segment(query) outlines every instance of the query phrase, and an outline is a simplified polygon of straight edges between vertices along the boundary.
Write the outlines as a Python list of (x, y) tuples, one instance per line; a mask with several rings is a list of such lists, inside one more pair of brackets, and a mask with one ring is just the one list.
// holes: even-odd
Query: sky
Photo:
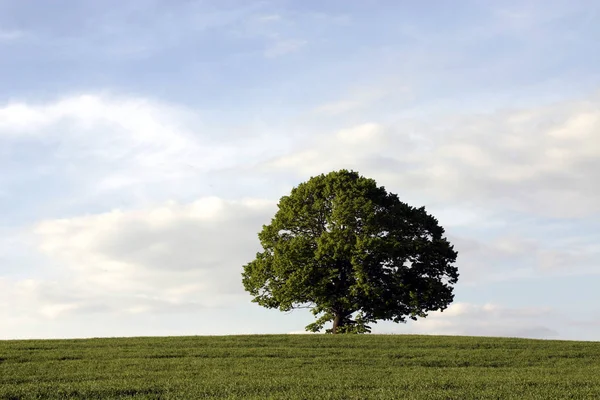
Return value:
[(278, 199), (309, 177), (344, 168), (359, 171), (415, 207), (423, 206), (438, 219), (459, 255), (456, 264), (460, 274), (452, 306), (408, 324), (377, 323), (373, 333), (501, 336), (600, 341), (600, 33), (600, 2), (593, 0), (476, 0), (414, 2), (390, 0), (216, 0), (55, 0), (0, 0), (0, 273), (0, 339), (280, 333), (300, 333), (314, 318), (304, 309), (287, 313), (260, 308), (242, 288), (241, 270), (261, 248), (256, 234), (274, 216)]

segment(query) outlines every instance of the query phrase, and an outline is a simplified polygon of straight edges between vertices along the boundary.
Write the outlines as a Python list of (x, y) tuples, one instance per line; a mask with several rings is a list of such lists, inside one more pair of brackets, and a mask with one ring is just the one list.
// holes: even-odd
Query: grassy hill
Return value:
[(0, 341), (0, 399), (34, 399), (45, 398), (106, 399), (125, 398), (148, 399), (240, 398), (253, 399), (564, 399), (600, 399), (600, 342), (578, 342), (466, 337), (361, 335), (346, 336), (314, 335), (266, 335), (257, 336), (135, 338), (55, 340)]

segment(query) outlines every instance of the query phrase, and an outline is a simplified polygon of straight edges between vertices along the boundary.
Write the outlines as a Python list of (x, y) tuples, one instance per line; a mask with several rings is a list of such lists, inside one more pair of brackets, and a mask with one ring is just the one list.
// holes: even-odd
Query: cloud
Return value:
[(25, 36), (25, 34), (23, 31), (15, 30), (0, 30), (0, 43), (3, 42), (11, 42), (19, 39)]
[[(143, 312), (217, 306), (240, 300), (244, 294), (240, 282), (241, 267), (253, 258), (255, 252), (260, 249), (256, 236), (262, 225), (268, 222), (276, 209), (274, 201), (248, 199), (236, 201), (229, 201), (214, 197), (208, 197), (186, 204), (168, 202), (160, 206), (124, 211), (117, 210), (99, 214), (39, 222), (35, 228), (40, 250), (47, 258), (46, 262), (53, 266), (51, 278), (61, 282), (63, 293), (70, 293), (70, 297), (53, 297), (59, 286), (46, 282), (37, 282), (26, 287), (39, 289), (47, 307), (44, 315), (48, 316), (91, 309), (137, 313)], [(548, 272), (540, 261), (548, 254), (556, 256), (556, 249), (548, 250), (535, 241), (516, 237), (502, 237), (485, 242), (451, 235), (450, 240), (459, 250), (460, 283), (473, 284), (534, 276)], [(444, 312), (445, 316), (461, 316), (482, 313), (514, 317), (526, 317), (540, 310), (534, 309), (506, 310), (493, 305), (477, 306), (458, 302)], [(579, 264), (576, 258), (552, 273), (568, 274), (585, 267), (593, 268), (597, 253), (588, 253), (585, 259), (591, 264)], [(563, 258), (569, 253), (557, 253)]]
[(498, 318), (508, 318), (512, 319), (525, 318), (533, 318), (548, 315), (552, 313), (552, 309), (548, 308), (508, 308), (489, 303), (481, 305), (461, 302), (453, 303), (453, 304), (444, 311), (438, 314), (447, 317), (460, 317), (466, 319), (479, 319), (483, 317)]
[(252, 259), (259, 246), (256, 236), (262, 225), (268, 222), (274, 208), (274, 203), (260, 200), (228, 201), (214, 197), (201, 199), (188, 204), (170, 202), (159, 207), (125, 211), (114, 211), (100, 214), (40, 222), (35, 228), (40, 250), (47, 258), (45, 264), (49, 267), (46, 279), (2, 280), (3, 295), (11, 299), (11, 313), (51, 319), (70, 314), (96, 312), (121, 313), (174, 312), (229, 305), (245, 297), (241, 284), (241, 267)]
[[(526, 109), (501, 111), (482, 115), (469, 115), (450, 117), (435, 121), (401, 120), (391, 123), (378, 123), (378, 134), (349, 141), (339, 137), (340, 132), (315, 137), (311, 145), (266, 164), (303, 176), (339, 168), (352, 168), (385, 181), (399, 191), (425, 198), (457, 204), (461, 202), (497, 207), (507, 210), (520, 211), (555, 217), (582, 217), (600, 211), (600, 187), (589, 184), (600, 179), (600, 136), (596, 134), (600, 129), (600, 102), (595, 98)], [(346, 130), (371, 129), (372, 124), (354, 126)]]
[(304, 176), (309, 175), (315, 175), (344, 167), (350, 167), (366, 163), (364, 158), (376, 152), (390, 142), (384, 131), (384, 127), (376, 123), (366, 123), (337, 131), (333, 135), (321, 137), (316, 146), (307, 146), (306, 148), (268, 162), (263, 167), (263, 171), (276, 170), (288, 170)]
[(319, 113), (334, 115), (342, 114), (359, 108), (364, 104), (360, 101), (344, 100), (339, 100), (341, 101), (332, 102), (321, 105), (315, 110)]
[(266, 15), (262, 15), (256, 18), (257, 21), (263, 23), (268, 23), (277, 22), (282, 20), (282, 16), (278, 14), (270, 14)]
[(324, 103), (315, 108), (315, 113), (330, 116), (337, 116), (351, 112), (362, 111), (375, 105), (379, 105), (385, 99), (390, 99), (394, 98), (398, 103), (405, 101), (411, 96), (410, 90), (395, 81), (391, 79), (387, 79), (378, 85), (370, 85), (366, 87), (356, 87), (352, 90), (348, 91), (341, 99)]
[[(130, 195), (137, 193), (143, 198), (150, 192), (168, 193), (169, 188), (179, 190), (184, 186), (189, 189), (192, 179), (196, 187), (207, 183), (199, 175), (211, 171), (231, 168), (245, 163), (277, 146), (275, 139), (269, 147), (264, 146), (265, 137), (239, 138), (234, 142), (218, 127), (207, 126), (199, 115), (193, 110), (143, 98), (100, 94), (70, 95), (52, 102), (37, 104), (15, 101), (0, 107), (0, 143), (9, 149), (13, 146), (21, 152), (8, 154), (7, 161), (14, 157), (16, 173), (12, 176), (3, 176), (3, 180), (24, 180), (23, 176), (32, 177), (49, 176), (71, 191), (71, 199), (97, 196), (107, 191)], [(21, 164), (22, 159), (35, 159), (35, 163)]]
[(106, 127), (110, 138), (98, 144), (109, 143), (120, 137), (123, 142), (113, 144), (129, 144), (161, 147), (170, 144), (176, 147), (181, 147), (190, 144), (181, 129), (181, 124), (194, 119), (193, 113), (181, 108), (174, 107), (164, 103), (156, 102), (141, 98), (120, 98), (103, 95), (84, 94), (66, 97), (50, 103), (42, 104), (31, 104), (20, 102), (11, 102), (0, 109), (0, 135), (18, 137), (24, 135), (42, 137), (58, 133), (45, 131), (53, 126), (63, 124), (70, 129), (60, 132), (62, 138), (77, 141), (98, 141), (102, 139), (90, 134), (89, 130)]
[(536, 237), (534, 238), (511, 234), (503, 230), (501, 235), (488, 239), (478, 238), (474, 236), (465, 236), (450, 234), (449, 239), (459, 253), (458, 263), (460, 267), (461, 277), (461, 283), (471, 285), (480, 285), (485, 283), (542, 277), (580, 275), (598, 275), (600, 271), (597, 266), (597, 261), (600, 256), (600, 247), (596, 244), (593, 236), (582, 233), (577, 235), (568, 235), (544, 238)]
[(557, 312), (550, 308), (528, 307), (511, 308), (489, 303), (485, 304), (479, 304), (460, 302), (454, 302), (445, 311), (432, 313), (426, 318), (408, 322), (407, 327), (394, 327), (390, 324), (382, 324), (376, 330), (388, 333), (402, 330), (403, 333), (480, 336), (500, 336), (538, 338), (556, 338), (561, 334), (554, 329)]
[(199, 150), (199, 143), (184, 126), (187, 121), (194, 120), (195, 116), (191, 112), (141, 98), (117, 98), (95, 95), (82, 95), (68, 97), (49, 104), (34, 105), (14, 102), (0, 108), (0, 138), (19, 140), (53, 141), (59, 144), (57, 149), (59, 157), (76, 157), (81, 160), (92, 159), (109, 162), (129, 162), (147, 167), (187, 155)]
[[(239, 285), (239, 270), (257, 249), (256, 233), (272, 214), (275, 200), (290, 189), (274, 177), (283, 173), (285, 182), (297, 182), (312, 175), (344, 167), (356, 169), (401, 195), (404, 201), (438, 198), (434, 206), (446, 213), (444, 220), (468, 230), (449, 237), (459, 251), (460, 283), (481, 284), (492, 281), (574, 273), (595, 273), (598, 250), (591, 242), (572, 235), (542, 242), (519, 232), (486, 238), (468, 231), (469, 226), (487, 226), (494, 209), (523, 209), (563, 217), (572, 209), (583, 214), (596, 210), (574, 201), (565, 211), (553, 204), (546, 210), (529, 200), (550, 201), (570, 190), (572, 197), (597, 196), (594, 185), (571, 186), (562, 181), (555, 185), (543, 185), (548, 173), (581, 174), (581, 178), (593, 182), (597, 169), (582, 168), (581, 161), (593, 164), (597, 150), (593, 133), (598, 123), (594, 100), (435, 121), (364, 122), (324, 135), (286, 155), (259, 163), (259, 168), (251, 168), (252, 163), (266, 158), (244, 140), (234, 144), (204, 135), (203, 119), (190, 110), (140, 98), (82, 94), (43, 104), (13, 102), (0, 108), (0, 139), (5, 143), (42, 144), (48, 148), (35, 159), (75, 178), (92, 193), (110, 191), (115, 194), (142, 184), (145, 191), (150, 184), (175, 199), (169, 185), (181, 178), (189, 195), (191, 182), (197, 186), (198, 175), (230, 167), (233, 187), (238, 182), (273, 195), (269, 202), (229, 201), (211, 197), (188, 203), (167, 202), (162, 205), (46, 220), (35, 228), (48, 266), (48, 278), (34, 277), (26, 282), (13, 277), (4, 282), (8, 298), (21, 299), (34, 316), (47, 319), (83, 313), (139, 313), (183, 311), (229, 304), (243, 294)], [(506, 178), (508, 159), (514, 160), (513, 169), (530, 165), (531, 171)], [(559, 170), (545, 157), (560, 149), (565, 169)], [(557, 195), (538, 197), (527, 188)], [(430, 324), (449, 325), (444, 318)], [(157, 204), (154, 198), (140, 204)], [(459, 180), (447, 182), (448, 177), (456, 176)], [(193, 174), (186, 164), (194, 165)]]
[(308, 42), (306, 40), (294, 39), (279, 39), (274, 42), (267, 47), (264, 52), (265, 57), (270, 58), (274, 58), (278, 57), (299, 51), (302, 48), (307, 45)]
[[(12, 195), (26, 196), (30, 193), (19, 193), (20, 182), (27, 181), (54, 182), (53, 187), (60, 188), (60, 193), (52, 193), (52, 187), (42, 184), (40, 190), (46, 190), (45, 196), (51, 201), (54, 196), (61, 197), (64, 203), (66, 194), (71, 207), (76, 202), (96, 199), (103, 193), (121, 191), (143, 185), (149, 190), (155, 185), (172, 186), (199, 170), (205, 171), (228, 163), (230, 150), (224, 146), (207, 145), (208, 140), (199, 136), (188, 127), (200, 124), (196, 115), (189, 110), (142, 98), (118, 97), (103, 95), (73, 95), (53, 102), (38, 104), (12, 102), (0, 108), (0, 143), (13, 151), (8, 155), (6, 168), (15, 172), (0, 179), (10, 190), (13, 186)], [(18, 160), (36, 160), (30, 163), (23, 163)], [(190, 169), (189, 164), (193, 164), (195, 169)], [(132, 196), (134, 192), (130, 191), (127, 195)]]

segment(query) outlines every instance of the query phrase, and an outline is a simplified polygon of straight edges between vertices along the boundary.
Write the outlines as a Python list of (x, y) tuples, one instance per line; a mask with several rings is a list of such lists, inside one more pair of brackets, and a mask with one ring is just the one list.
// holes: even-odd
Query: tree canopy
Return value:
[(383, 320), (398, 322), (425, 317), (432, 311), (445, 309), (453, 300), (453, 285), (458, 281), (458, 269), (453, 265), (458, 254), (444, 236), (444, 230), (435, 218), (427, 213), (424, 207), (416, 208), (400, 201), (396, 194), (388, 193), (384, 187), (378, 187), (375, 181), (361, 176), (355, 171), (341, 170), (314, 177), (292, 189), (290, 194), (281, 198), (275, 215), (258, 235), (263, 249), (254, 260), (244, 266), (242, 275), (244, 288), (253, 296), (253, 301), (264, 307), (287, 311), (297, 308), (310, 308), (317, 320), (305, 328), (310, 331), (319, 332), (327, 322), (332, 321), (331, 333), (370, 333), (370, 324)]

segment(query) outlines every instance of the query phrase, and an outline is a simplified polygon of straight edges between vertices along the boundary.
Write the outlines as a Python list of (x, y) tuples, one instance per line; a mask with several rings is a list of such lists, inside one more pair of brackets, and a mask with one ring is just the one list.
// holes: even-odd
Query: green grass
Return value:
[(467, 337), (352, 335), (270, 335), (260, 336), (138, 338), (56, 340), (0, 341), (0, 399), (109, 399), (124, 398), (147, 399), (243, 398), (252, 399), (600, 399), (600, 343)]

